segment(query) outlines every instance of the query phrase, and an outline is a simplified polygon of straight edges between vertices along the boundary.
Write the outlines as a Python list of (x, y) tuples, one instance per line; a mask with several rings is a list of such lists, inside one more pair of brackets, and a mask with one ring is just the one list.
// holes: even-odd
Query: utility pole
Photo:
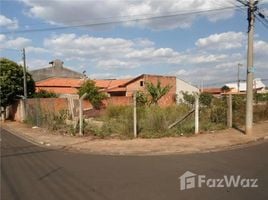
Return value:
[(248, 5), (248, 42), (247, 61), (247, 84), (246, 103), (246, 121), (245, 134), (249, 135), (252, 134), (253, 118), (253, 75), (254, 71), (253, 60), (253, 47), (254, 27), (254, 19), (255, 15), (254, 13), (256, 10), (256, 5), (259, 1), (249, 0)]
[(23, 81), (24, 85), (24, 98), (27, 99), (27, 84), (26, 69), (26, 61), (25, 48), (23, 48), (22, 51), (23, 65), (23, 79), (24, 83)]
[(238, 64), (237, 80), (237, 89), (238, 87), (237, 92), (238, 93), (240, 93), (240, 67), (243, 65), (239, 63)]

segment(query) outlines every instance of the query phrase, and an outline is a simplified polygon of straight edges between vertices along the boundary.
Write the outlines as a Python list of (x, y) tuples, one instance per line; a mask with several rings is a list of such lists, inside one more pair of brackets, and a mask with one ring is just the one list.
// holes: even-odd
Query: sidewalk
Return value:
[(240, 131), (233, 129), (224, 130), (211, 133), (200, 134), (190, 137), (175, 137), (156, 139), (135, 139), (131, 140), (109, 139), (96, 139), (89, 137), (80, 137), (57, 135), (53, 134), (42, 128), (33, 129), (22, 123), (14, 122), (6, 122), (1, 124), (2, 127), (16, 135), (36, 144), (47, 147), (88, 153), (108, 155), (162, 155), (182, 153), (191, 153), (215, 151), (240, 147), (253, 142), (268, 139), (268, 121), (256, 124), (254, 124), (253, 133), (251, 136), (244, 135)]

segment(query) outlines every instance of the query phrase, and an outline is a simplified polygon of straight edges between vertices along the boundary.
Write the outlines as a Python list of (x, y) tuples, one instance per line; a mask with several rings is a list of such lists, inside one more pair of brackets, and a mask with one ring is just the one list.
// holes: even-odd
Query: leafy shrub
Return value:
[(87, 80), (84, 84), (83, 83), (81, 87), (78, 92), (78, 93), (80, 97), (86, 93), (87, 93), (86, 98), (87, 99), (88, 99), (95, 109), (100, 109), (102, 105), (102, 100), (106, 99), (107, 97), (105, 93), (100, 92), (98, 87), (96, 86), (94, 81), (90, 80)]
[(136, 101), (138, 106), (144, 106), (148, 104), (148, 99), (147, 95), (143, 92), (142, 91), (138, 91), (136, 94)]
[(227, 114), (227, 103), (226, 98), (222, 98), (220, 99), (214, 98), (213, 100), (213, 104), (211, 108), (211, 112), (210, 117), (211, 122), (219, 124), (219, 123), (224, 124), (226, 124)]
[(212, 94), (205, 93), (201, 93), (199, 98), (200, 102), (201, 105), (208, 106), (208, 107), (211, 106), (212, 101), (214, 97), (213, 98)]
[(256, 103), (261, 102), (268, 102), (268, 93), (255, 93), (254, 95), (254, 99)]
[(39, 91), (39, 92), (34, 93), (33, 97), (36, 98), (57, 98), (58, 96), (57, 94), (51, 91), (47, 91), (42, 89), (40, 90)]
[(184, 91), (181, 92), (183, 96), (183, 101), (181, 101), (181, 103), (185, 103), (190, 105), (193, 106), (195, 102), (195, 98), (193, 94), (189, 94), (188, 92), (182, 92)]

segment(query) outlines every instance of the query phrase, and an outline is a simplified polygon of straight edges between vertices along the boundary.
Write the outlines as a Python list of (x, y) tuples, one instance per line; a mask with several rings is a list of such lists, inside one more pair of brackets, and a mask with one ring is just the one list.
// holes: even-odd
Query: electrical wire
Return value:
[(242, 6), (231, 6), (229, 7), (224, 7), (216, 9), (212, 9), (196, 11), (190, 12), (176, 13), (168, 15), (155, 16), (149, 17), (140, 18), (121, 20), (113, 21), (101, 22), (95, 23), (81, 24), (65, 26), (61, 26), (57, 27), (33, 29), (19, 30), (12, 31), (0, 32), (0, 34), (7, 34), (26, 33), (37, 32), (50, 31), (68, 29), (72, 28), (87, 27), (91, 27), (108, 25), (117, 24), (128, 22), (135, 22), (147, 20), (153, 20), (169, 18), (181, 16), (190, 15), (196, 15), (211, 12), (215, 12), (225, 10), (233, 9)]
[(0, 50), (9, 51), (20, 51), (22, 50), (11, 48), (4, 48), (0, 47)]
[(257, 22), (258, 20), (264, 27), (268, 29), (268, 21), (263, 18), (259, 17), (261, 16), (256, 15)]

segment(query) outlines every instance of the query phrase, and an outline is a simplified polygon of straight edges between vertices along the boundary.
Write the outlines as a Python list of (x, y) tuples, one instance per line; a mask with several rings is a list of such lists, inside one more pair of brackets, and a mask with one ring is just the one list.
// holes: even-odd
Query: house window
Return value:
[(144, 85), (144, 81), (140, 81), (140, 86), (143, 87)]

